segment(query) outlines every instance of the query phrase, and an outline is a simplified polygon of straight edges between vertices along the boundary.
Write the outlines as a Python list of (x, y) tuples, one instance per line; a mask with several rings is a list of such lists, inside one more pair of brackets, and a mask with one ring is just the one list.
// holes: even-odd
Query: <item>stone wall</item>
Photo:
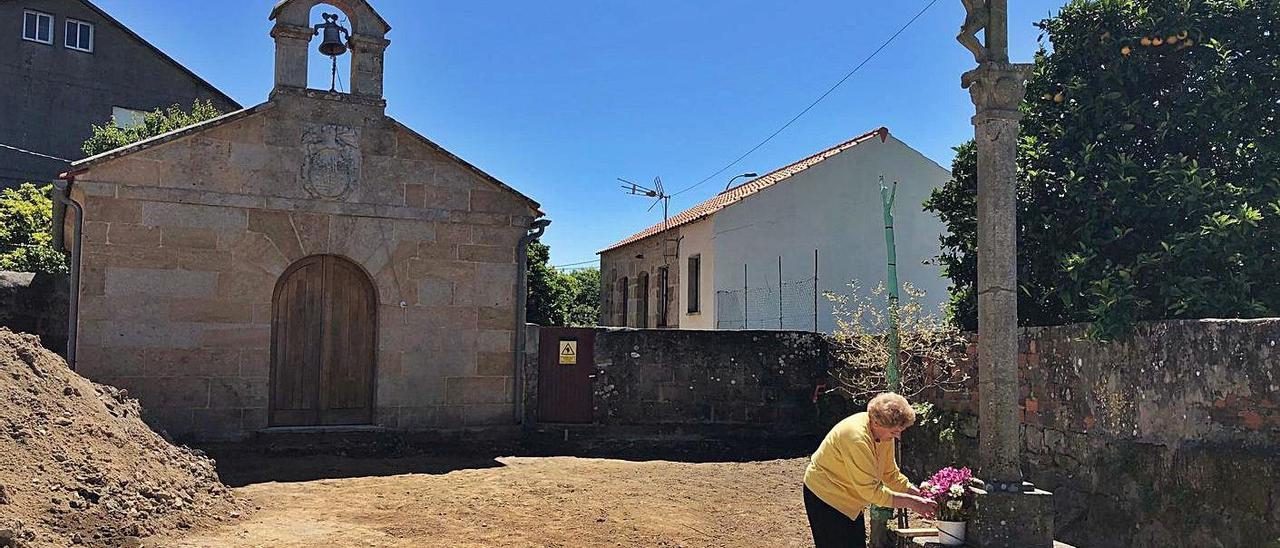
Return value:
[(0, 271), (0, 326), (7, 327), (14, 331), (34, 334), (40, 337), (43, 346), (65, 356), (68, 328), (69, 285), (67, 274), (55, 275)]
[(792, 435), (809, 432), (817, 426), (812, 399), (816, 383), (825, 374), (829, 351), (823, 336), (804, 332), (601, 329), (595, 339), (595, 364), (598, 372), (594, 392), (595, 422), (609, 426), (676, 426), (692, 430), (743, 427), (758, 432), (777, 432)]
[[(1132, 338), (1109, 344), (1086, 341), (1081, 326), (1028, 329), (1023, 335), (1019, 360), (1022, 389), (1020, 407), (1023, 420), (1024, 466), (1030, 481), (1055, 493), (1057, 538), (1078, 546), (1271, 546), (1280, 541), (1280, 362), (1275, 345), (1280, 339), (1280, 319), (1239, 321), (1172, 321), (1140, 325)], [(903, 464), (917, 479), (949, 463), (977, 466), (977, 400), (975, 352), (971, 347), (965, 365), (974, 379), (967, 390), (929, 394), (925, 397), (947, 413), (908, 432), (904, 445)]]

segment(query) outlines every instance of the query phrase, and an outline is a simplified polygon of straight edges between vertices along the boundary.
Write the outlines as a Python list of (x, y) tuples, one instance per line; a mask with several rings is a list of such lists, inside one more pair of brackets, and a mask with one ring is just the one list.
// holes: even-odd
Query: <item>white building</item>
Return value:
[(924, 264), (938, 255), (944, 226), (934, 214), (923, 211), (924, 200), (951, 177), (948, 171), (893, 136), (882, 127), (732, 188), (601, 251), (601, 325), (701, 329), (791, 329), (832, 331), (835, 322), (825, 292), (850, 293), (849, 283), (855, 280), (865, 294), (887, 279), (887, 258), (880, 181), (899, 182), (894, 210), (899, 282), (908, 282), (927, 292), (926, 305), (935, 308), (946, 300), (948, 282), (935, 265)]

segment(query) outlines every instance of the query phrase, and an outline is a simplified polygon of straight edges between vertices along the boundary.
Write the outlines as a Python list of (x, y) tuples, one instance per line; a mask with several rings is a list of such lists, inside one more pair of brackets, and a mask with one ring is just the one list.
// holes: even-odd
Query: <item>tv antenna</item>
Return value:
[[(655, 177), (651, 188), (621, 178), (617, 179), (623, 183), (622, 188), (630, 194), (654, 198), (654, 201), (646, 211), (652, 211), (660, 202), (663, 207), (663, 215), (662, 234), (664, 234), (663, 252), (664, 262), (669, 261), (671, 257), (678, 257), (679, 238), (671, 238), (665, 235), (669, 228), (669, 203), (671, 195), (666, 193), (660, 177)], [(674, 251), (671, 245), (674, 244)]]
[(663, 228), (664, 232), (668, 227), (668, 215), (670, 195), (665, 192), (660, 176), (655, 178), (651, 188), (620, 178), (616, 179), (623, 183), (622, 188), (631, 195), (636, 195), (654, 198), (654, 201), (646, 211), (650, 211), (660, 203), (663, 205), (663, 217), (664, 215)]

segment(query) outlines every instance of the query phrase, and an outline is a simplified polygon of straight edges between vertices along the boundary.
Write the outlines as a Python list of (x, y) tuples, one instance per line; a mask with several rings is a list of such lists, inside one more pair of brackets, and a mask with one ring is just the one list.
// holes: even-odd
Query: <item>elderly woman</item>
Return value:
[(803, 493), (806, 512), (816, 548), (845, 547), (866, 548), (866, 534), (862, 513), (870, 503), (884, 507), (908, 508), (929, 517), (936, 508), (936, 503), (921, 496), (920, 492), (900, 471), (895, 458), (895, 441), (915, 420), (915, 412), (903, 396), (892, 393), (882, 393), (871, 400), (865, 412), (855, 414), (839, 422), (827, 435), (813, 455), (805, 472)]

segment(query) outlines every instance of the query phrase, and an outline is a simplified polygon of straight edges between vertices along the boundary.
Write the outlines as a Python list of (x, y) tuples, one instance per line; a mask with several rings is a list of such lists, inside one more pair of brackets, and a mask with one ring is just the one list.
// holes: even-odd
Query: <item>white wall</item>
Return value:
[[(710, 218), (681, 227), (680, 258), (680, 277), (677, 289), (679, 299), (677, 311), (680, 315), (679, 326), (684, 329), (716, 329), (715, 268), (715, 250), (713, 244), (713, 224)], [(696, 254), (701, 256), (700, 294), (700, 312), (692, 314), (688, 313), (688, 289), (693, 281), (689, 279), (688, 259)]]
[[(778, 256), (782, 257), (782, 280), (796, 282), (798, 286), (784, 288), (784, 329), (814, 329), (812, 289), (807, 290), (807, 302), (801, 297), (804, 280), (813, 278), (815, 248), (819, 251), (819, 266), (817, 323), (820, 331), (830, 331), (835, 327), (830, 305), (822, 291), (849, 292), (848, 283), (855, 279), (865, 294), (887, 278), (887, 259), (878, 175), (883, 174), (887, 182), (899, 181), (894, 211), (899, 282), (909, 282), (927, 291), (926, 305), (935, 309), (946, 300), (947, 279), (942, 278), (938, 267), (921, 264), (939, 254), (939, 236), (945, 229), (934, 214), (923, 212), (922, 204), (932, 190), (949, 180), (949, 172), (892, 136), (884, 143), (875, 137), (716, 213), (712, 218), (714, 226), (715, 263), (714, 276), (716, 290), (743, 290), (743, 264), (747, 265), (747, 284), (753, 293), (778, 286)], [(759, 306), (748, 319), (748, 328), (779, 328), (777, 301), (757, 292)], [(721, 302), (720, 319), (741, 318), (740, 304), (730, 309)]]

